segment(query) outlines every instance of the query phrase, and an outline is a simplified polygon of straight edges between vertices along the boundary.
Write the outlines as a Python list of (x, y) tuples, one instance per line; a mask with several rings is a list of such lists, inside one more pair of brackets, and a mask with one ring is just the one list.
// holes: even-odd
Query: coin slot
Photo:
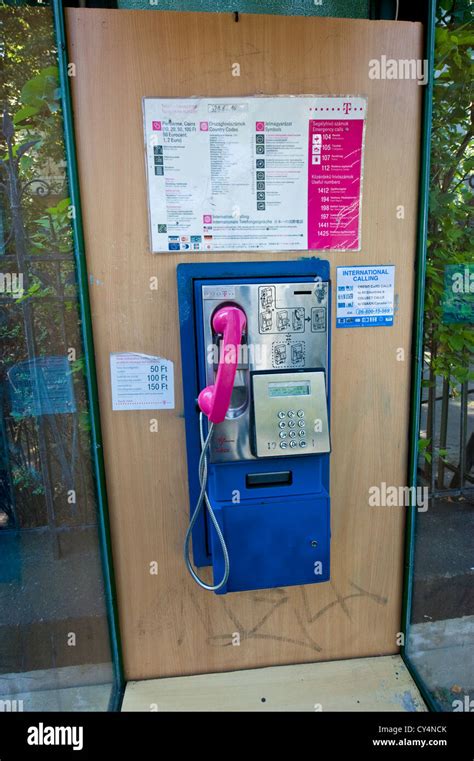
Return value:
[(292, 471), (283, 471), (279, 472), (255, 473), (246, 474), (246, 484), (247, 488), (269, 487), (274, 486), (283, 486), (292, 484)]

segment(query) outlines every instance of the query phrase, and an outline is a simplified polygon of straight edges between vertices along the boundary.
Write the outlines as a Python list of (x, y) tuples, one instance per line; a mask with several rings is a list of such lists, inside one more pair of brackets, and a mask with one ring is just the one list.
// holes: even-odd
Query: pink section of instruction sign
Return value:
[(360, 249), (360, 216), (362, 157), (364, 119), (310, 119), (309, 124), (308, 183), (308, 249), (323, 249), (356, 250)]

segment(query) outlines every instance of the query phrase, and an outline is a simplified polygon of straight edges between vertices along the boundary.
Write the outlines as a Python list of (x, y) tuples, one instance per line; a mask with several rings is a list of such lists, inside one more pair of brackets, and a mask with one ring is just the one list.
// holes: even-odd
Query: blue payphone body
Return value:
[[(203, 584), (188, 558), (188, 569), (199, 584), (220, 594), (248, 590), (322, 582), (330, 579), (330, 504), (329, 481), (330, 449), (329, 420), (330, 394), (330, 300), (329, 262), (310, 258), (287, 262), (180, 264), (177, 269), (183, 382), (191, 521), (186, 543), (187, 557), (191, 534), (195, 567), (213, 567), (214, 584)], [(232, 392), (216, 425), (205, 404), (232, 370)], [(238, 336), (232, 346), (225, 344), (225, 320), (228, 310), (239, 313)]]

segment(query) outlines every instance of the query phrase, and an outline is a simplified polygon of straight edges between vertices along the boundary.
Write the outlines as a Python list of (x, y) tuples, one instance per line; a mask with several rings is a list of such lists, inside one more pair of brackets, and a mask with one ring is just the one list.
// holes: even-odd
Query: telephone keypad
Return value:
[[(256, 373), (252, 375), (255, 431), (255, 453), (257, 457), (286, 456), (304, 455), (331, 451), (327, 426), (327, 405), (324, 372), (318, 371), (270, 373)], [(322, 419), (324, 427), (323, 431), (313, 433), (311, 423), (312, 419)], [(290, 393), (293, 385), (296, 393)], [(306, 385), (304, 393), (301, 388)], [(280, 394), (281, 388), (285, 390)]]
[[(277, 414), (278, 426), (281, 430), (287, 427), (294, 430), (297, 422), (299, 431), (291, 430), (287, 433), (284, 429), (279, 431), (279, 439), (285, 439), (288, 437), (293, 440), (289, 442), (290, 447), (293, 448), (297, 447), (299, 442), (300, 449), (308, 446), (307, 441), (293, 441), (297, 435), (301, 438), (306, 436), (305, 423), (305, 412), (302, 408), (297, 411), (291, 409), (289, 410), (280, 410)], [(288, 443), (281, 441), (280, 444), (280, 448), (285, 449), (288, 447)], [(296, 416), (299, 420), (293, 420)], [(283, 420), (283, 418), (289, 418), (289, 420)]]

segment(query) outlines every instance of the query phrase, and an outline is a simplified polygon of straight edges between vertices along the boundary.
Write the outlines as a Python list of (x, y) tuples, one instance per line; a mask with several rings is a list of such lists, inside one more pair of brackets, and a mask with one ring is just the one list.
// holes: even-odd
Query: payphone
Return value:
[[(178, 264), (178, 287), (189, 487), (191, 517), (184, 544), (186, 564), (192, 576), (203, 588), (220, 593), (329, 581), (330, 517), (329, 471), (330, 444), (329, 423), (330, 377), (330, 287), (328, 262), (311, 258), (288, 262)], [(194, 568), (212, 565), (214, 582), (206, 584)], [(192, 536), (194, 566), (189, 557)]]

